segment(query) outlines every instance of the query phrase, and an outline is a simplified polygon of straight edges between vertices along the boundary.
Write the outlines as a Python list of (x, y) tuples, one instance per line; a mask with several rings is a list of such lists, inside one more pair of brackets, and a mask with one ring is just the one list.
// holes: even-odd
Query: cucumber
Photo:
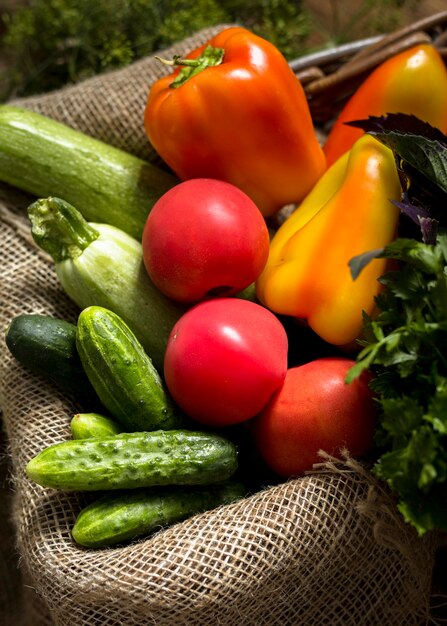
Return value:
[(147, 216), (154, 203), (169, 189), (179, 182), (175, 176), (143, 160), (35, 112), (9, 105), (0, 105), (0, 180), (39, 197), (58, 196), (75, 205), (87, 220), (112, 224), (140, 240)]
[(76, 340), (77, 347), (84, 370), (102, 403), (114, 418), (129, 431), (169, 430), (183, 426), (184, 422), (169, 396), (157, 371), (140, 343), (125, 322), (114, 312), (99, 306), (92, 306), (83, 310), (78, 317)]
[(111, 436), (123, 432), (122, 426), (108, 417), (95, 413), (77, 413), (71, 420), (70, 425), (72, 437), (75, 439), (83, 439), (95, 437), (100, 437)]
[(197, 514), (232, 502), (245, 496), (247, 492), (241, 483), (229, 482), (209, 488), (179, 488), (138, 490), (120, 493), (108, 493), (84, 508), (79, 514), (72, 529), (72, 537), (77, 544), (89, 548), (101, 548), (137, 538)]
[(9, 350), (16, 360), (29, 370), (51, 381), (63, 390), (71, 393), (80, 399), (99, 405), (98, 397), (84, 371), (76, 346), (76, 325), (55, 317), (39, 314), (21, 314), (11, 320), (5, 332), (5, 341)]
[(76, 208), (59, 198), (45, 198), (32, 203), (28, 208), (28, 214), (31, 221), (33, 239), (40, 247), (53, 257), (57, 274), (63, 288), (70, 298), (83, 310), (91, 305), (98, 305), (113, 311), (123, 319), (135, 334), (152, 360), (157, 370), (162, 373), (165, 348), (171, 329), (187, 308), (170, 301), (155, 287), (145, 270), (141, 244), (122, 230), (106, 224), (94, 224), (87, 222)]
[(172, 485), (204, 485), (224, 481), (231, 477), (237, 468), (237, 452), (234, 444), (222, 436), (210, 433), (182, 430), (125, 433), (108, 437), (64, 441), (47, 447), (29, 461), (26, 467), (28, 477), (42, 486), (69, 491), (96, 491)]

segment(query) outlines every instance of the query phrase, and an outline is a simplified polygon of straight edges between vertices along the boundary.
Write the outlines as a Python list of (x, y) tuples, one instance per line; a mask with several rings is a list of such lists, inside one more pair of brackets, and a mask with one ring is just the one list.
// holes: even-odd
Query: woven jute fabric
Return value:
[[(0, 622), (5, 624), (87, 626), (143, 625), (178, 626), (404, 626), (424, 624), (429, 616), (430, 584), (435, 548), (433, 537), (421, 539), (402, 520), (388, 491), (362, 466), (348, 459), (336, 463), (330, 460), (305, 477), (267, 488), (231, 505), (210, 511), (124, 546), (98, 550), (83, 550), (74, 544), (69, 533), (80, 508), (86, 503), (87, 495), (45, 489), (26, 479), (25, 463), (46, 446), (70, 438), (69, 419), (82, 407), (43, 378), (28, 372), (12, 358), (2, 340), (0, 359), (1, 403), (9, 463), (11, 539), (20, 558), (22, 590), (20, 610), (8, 603), (8, 585), (0, 585), (0, 608), (10, 612)], [(143, 133), (142, 115), (149, 85), (167, 69), (150, 57), (129, 67), (50, 94), (16, 102), (145, 158), (156, 160)], [(34, 245), (24, 211), (31, 198), (4, 185), (0, 190), (2, 264), (1, 269), (0, 321), (3, 328), (20, 313), (42, 313), (75, 322), (79, 311), (60, 288), (51, 260)], [(164, 55), (180, 54), (211, 37), (220, 27), (204, 30), (167, 51)]]

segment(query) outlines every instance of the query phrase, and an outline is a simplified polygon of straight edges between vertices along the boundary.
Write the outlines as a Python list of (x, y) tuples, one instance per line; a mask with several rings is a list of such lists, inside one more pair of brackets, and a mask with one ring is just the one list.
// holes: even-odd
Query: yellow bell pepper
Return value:
[(375, 306), (374, 299), (381, 289), (378, 279), (386, 270), (386, 259), (374, 259), (363, 270), (357, 279), (353, 281), (348, 263), (355, 256), (384, 246), (395, 239), (400, 210), (389, 200), (401, 200), (401, 187), (392, 151), (370, 136), (364, 134), (355, 145), (328, 169), (302, 203), (280, 227), (271, 241), (268, 261), (256, 285), (257, 296), (264, 305), (276, 313), (303, 319), (322, 339), (336, 346), (348, 346), (362, 334), (362, 310), (372, 316)]

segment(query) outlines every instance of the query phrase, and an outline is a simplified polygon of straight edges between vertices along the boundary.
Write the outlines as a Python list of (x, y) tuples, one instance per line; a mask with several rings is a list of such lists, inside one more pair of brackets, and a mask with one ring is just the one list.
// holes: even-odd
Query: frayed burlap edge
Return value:
[[(381, 480), (374, 476), (370, 467), (353, 458), (345, 448), (341, 453), (341, 458), (335, 458), (320, 450), (321, 463), (313, 465), (315, 470), (322, 473), (345, 472), (353, 472), (357, 475), (361, 476), (367, 481), (368, 487), (366, 498), (355, 505), (359, 513), (370, 521), (375, 540), (378, 545), (398, 551), (408, 563), (413, 575), (417, 578), (426, 567), (426, 554), (419, 537), (415, 538), (415, 544), (410, 548), (407, 542), (403, 541), (402, 526), (407, 524), (398, 512), (397, 505), (398, 499)], [(447, 606), (447, 594), (433, 593), (428, 597), (425, 606), (420, 609), (421, 623), (439, 626), (447, 623), (447, 618), (440, 618), (434, 617), (433, 612), (437, 613), (438, 609)], [(432, 567), (435, 560), (436, 552), (446, 539), (444, 534), (434, 531), (428, 533), (422, 541), (433, 555)], [(420, 551), (415, 551), (414, 546), (420, 543)], [(396, 525), (396, 516), (400, 518), (400, 522)]]

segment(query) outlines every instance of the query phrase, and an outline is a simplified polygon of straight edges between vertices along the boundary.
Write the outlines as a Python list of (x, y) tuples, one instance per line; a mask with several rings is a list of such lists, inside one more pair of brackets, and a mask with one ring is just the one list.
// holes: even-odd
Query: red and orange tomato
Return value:
[(284, 383), (253, 422), (253, 433), (262, 458), (271, 469), (282, 477), (298, 476), (311, 469), (314, 464), (322, 461), (319, 451), (323, 451), (335, 457), (340, 456), (341, 449), (346, 448), (352, 456), (365, 456), (372, 450), (375, 424), (376, 405), (366, 377), (362, 376), (347, 384), (345, 380), (349, 370), (354, 364), (353, 360), (341, 357), (325, 357), (288, 369)]

